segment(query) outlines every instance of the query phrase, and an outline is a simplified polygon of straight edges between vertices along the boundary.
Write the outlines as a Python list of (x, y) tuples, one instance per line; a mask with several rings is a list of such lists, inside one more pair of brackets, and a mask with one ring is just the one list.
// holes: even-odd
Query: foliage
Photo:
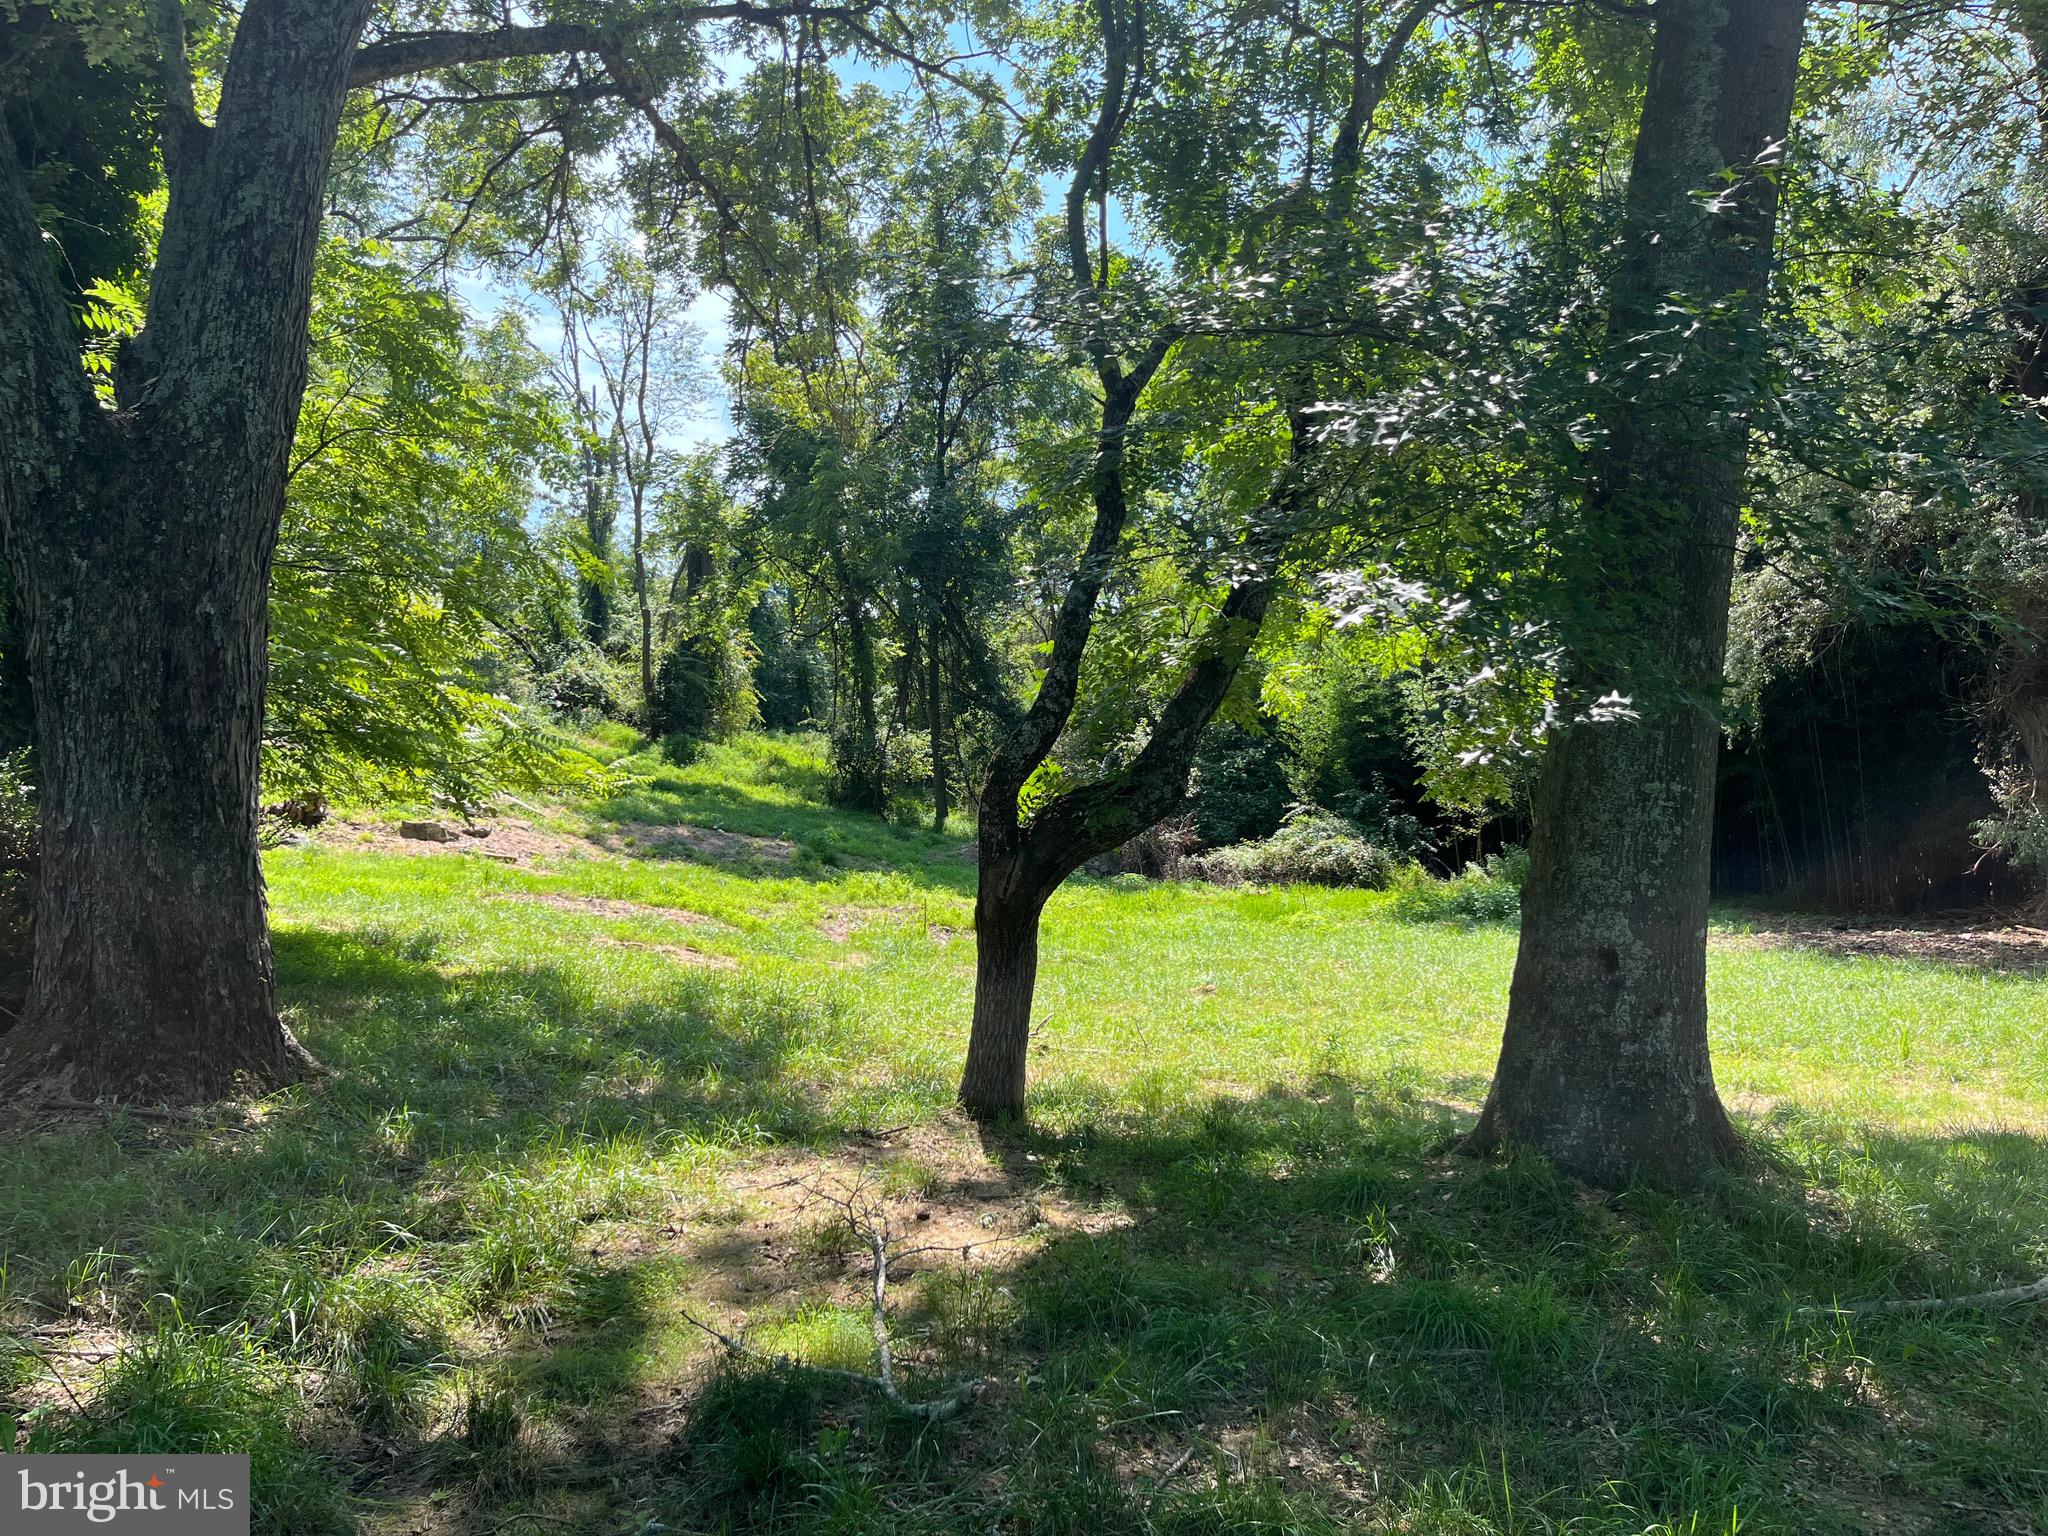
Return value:
[(534, 468), (558, 443), (559, 424), (536, 383), (536, 361), (507, 326), (472, 332), (446, 297), (418, 285), (384, 251), (330, 240), (316, 269), (312, 364), (272, 589), (266, 781), (283, 794), (315, 789), (336, 800), (384, 794), (475, 806), (501, 786), (562, 782), (581, 770), (557, 752), (545, 726), (517, 703), (506, 641), (559, 578), (525, 525)]
[(750, 654), (742, 640), (714, 627), (679, 635), (661, 658), (648, 730), (663, 743), (663, 751), (676, 761), (686, 760), (700, 743), (723, 739), (758, 723), (759, 711), (750, 668)]
[(1518, 848), (1502, 851), (1466, 865), (1463, 870), (1448, 878), (1436, 878), (1415, 864), (1404, 868), (1394, 883), (1395, 897), (1393, 914), (1409, 922), (1467, 921), (1472, 922), (1513, 922), (1519, 917), (1521, 889), (1530, 870), (1527, 850)]
[(807, 726), (825, 713), (827, 658), (814, 646), (806, 643), (799, 635), (789, 594), (769, 590), (747, 612), (748, 637), (756, 658), (753, 678), (764, 728), (787, 731)]
[(1196, 758), (1190, 793), (1194, 829), (1204, 845), (1226, 845), (1267, 837), (1279, 828), (1290, 804), (1288, 767), (1270, 734), (1255, 734), (1230, 721), (1211, 728)]
[(1393, 879), (1398, 866), (1395, 855), (1369, 841), (1355, 824), (1335, 814), (1312, 807), (1294, 806), (1271, 837), (1195, 855), (1182, 865), (1187, 875), (1217, 884), (1316, 885), (1382, 890)]

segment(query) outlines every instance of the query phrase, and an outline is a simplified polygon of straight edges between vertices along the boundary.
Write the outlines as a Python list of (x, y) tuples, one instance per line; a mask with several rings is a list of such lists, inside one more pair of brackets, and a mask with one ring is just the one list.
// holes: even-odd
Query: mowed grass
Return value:
[[(1443, 1151), (1485, 1091), (1514, 957), (1511, 927), (1403, 924), (1380, 894), (1075, 881), (1047, 910), (1030, 1129), (981, 1137), (949, 1115), (972, 993), (972, 868), (958, 839), (832, 812), (812, 743), (752, 738), (681, 767), (625, 756), (623, 790), (553, 819), (591, 852), (535, 871), (472, 857), (291, 849), (269, 860), (281, 982), (292, 1026), (332, 1070), (326, 1080), (201, 1126), (130, 1118), (19, 1130), (0, 1142), (0, 1399), (27, 1449), (252, 1450), (263, 1531), (1314, 1532), (2015, 1532), (2048, 1527), (2048, 1319), (2036, 1310), (1836, 1317), (1825, 1302), (1975, 1291), (2048, 1272), (2048, 982), (1929, 962), (1837, 957), (1721, 935), (1710, 970), (1719, 1078), (1754, 1142), (1753, 1164), (1705, 1195), (1586, 1194), (1532, 1159), (1473, 1164)], [(904, 1261), (891, 1294), (898, 1345), (915, 1389), (986, 1376), (974, 1405), (937, 1426), (907, 1421), (860, 1387), (790, 1367), (720, 1360), (690, 1316), (744, 1328), (769, 1354), (871, 1370), (864, 1256), (786, 1190), (844, 1188), (851, 1169), (878, 1180), (904, 1230), (979, 1220), (993, 1240)]]

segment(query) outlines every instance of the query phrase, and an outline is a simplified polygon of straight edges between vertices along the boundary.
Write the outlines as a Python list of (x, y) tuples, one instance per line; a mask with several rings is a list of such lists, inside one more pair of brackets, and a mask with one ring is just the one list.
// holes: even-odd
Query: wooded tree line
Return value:
[[(1759, 731), (1756, 702), (1853, 635), (1921, 636), (1989, 775), (1987, 836), (2023, 863), (2043, 858), (2041, 680), (2046, 11), (2037, 0), (1834, 6), (1795, 0), (1330, 0), (1205, 4), (1104, 0), (971, 8), (798, 3), (549, 7), (76, 0), (0, 6), (0, 514), (12, 586), (5, 652), (37, 794), (33, 967), (20, 1021), (0, 1035), (0, 1087), (11, 1094), (183, 1101), (287, 1083), (310, 1068), (277, 1015), (260, 865), (264, 796), (410, 794), (468, 808), (507, 786), (603, 777), (553, 726), (560, 710), (624, 718), (676, 752), (749, 723), (827, 726), (839, 800), (884, 815), (907, 789), (942, 827), (965, 804), (978, 840), (977, 977), (961, 1103), (978, 1116), (1023, 1113), (1041, 911), (1063, 881), (1193, 802), (1220, 825), (1230, 785), (1278, 782), (1407, 853), (1508, 811), (1530, 834), (1520, 948), (1499, 1069), (1470, 1149), (1529, 1144), (1585, 1179), (1696, 1181), (1737, 1152), (1706, 1049), (1705, 930), (1722, 736)], [(704, 294), (731, 316), (715, 356), (688, 320)], [(701, 442), (706, 396), (730, 401), (725, 440)], [(1231, 822), (1270, 832), (1278, 802)], [(1281, 737), (1288, 767), (1247, 767)]]

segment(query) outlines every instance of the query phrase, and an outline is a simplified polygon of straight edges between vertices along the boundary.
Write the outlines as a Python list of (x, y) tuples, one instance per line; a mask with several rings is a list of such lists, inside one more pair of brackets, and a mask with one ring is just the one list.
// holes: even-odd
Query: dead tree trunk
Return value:
[[(1582, 575), (1616, 649), (1571, 674), (1579, 697), (1614, 684), (1603, 664), (1625, 668), (1641, 719), (1567, 725), (1550, 745), (1540, 774), (1520, 946), (1498, 1072), (1467, 1150), (1526, 1144), (1584, 1180), (1612, 1187), (1639, 1175), (1677, 1186), (1698, 1183), (1736, 1151), (1736, 1139), (1713, 1083), (1706, 1030), (1705, 947), (1718, 700), (1749, 425), (1744, 402), (1757, 390), (1760, 306), (1771, 273), (1777, 190), (1774, 162), (1787, 132), (1805, 9), (1804, 0), (1662, 0), (1631, 177), (1622, 261), (1609, 312), (1609, 445), (1586, 502), (1589, 557)], [(1667, 304), (1675, 293), (1702, 322), (1694, 338), (1674, 339)], [(1677, 369), (1653, 379), (1630, 363), (1683, 348)], [(1705, 210), (1696, 194), (1720, 194)]]

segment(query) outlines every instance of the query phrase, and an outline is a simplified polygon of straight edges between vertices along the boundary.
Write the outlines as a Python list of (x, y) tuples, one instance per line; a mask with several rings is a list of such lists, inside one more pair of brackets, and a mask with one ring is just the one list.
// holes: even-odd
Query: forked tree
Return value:
[[(1082, 349), (1100, 393), (1088, 488), (1093, 521), (1051, 622), (1044, 672), (1028, 709), (999, 742), (986, 773), (979, 806), (976, 982), (970, 1039), (958, 1097), (965, 1111), (984, 1120), (1023, 1115), (1042, 913), (1051, 895), (1085, 863), (1153, 827), (1184, 799), (1198, 746), (1258, 638), (1291, 548), (1320, 514), (1313, 415), (1316, 367), (1312, 350), (1287, 358), (1267, 385), (1288, 423), (1287, 453), (1240, 533), (1226, 593), (1192, 646), (1140, 749), (1122, 766), (1024, 811), (1025, 786), (1052, 755), (1073, 714), (1102, 594), (1121, 555), (1134, 516), (1131, 459), (1142, 397), (1179, 345), (1208, 326), (1211, 334), (1231, 334), (1213, 313), (1192, 322), (1165, 319), (1143, 337), (1119, 340), (1107, 318), (1119, 303), (1105, 217), (1113, 156), (1151, 90), (1145, 0), (1102, 0), (1098, 12), (1103, 69), (1097, 112), (1076, 160), (1063, 205), (1063, 257), (1077, 308)], [(1366, 23), (1374, 8), (1361, 1), (1352, 11), (1348, 37), (1335, 44), (1340, 107), (1324, 164), (1311, 159), (1285, 192), (1258, 211), (1241, 237), (1240, 259), (1272, 258), (1306, 228), (1312, 249), (1328, 234), (1344, 244), (1348, 203), (1360, 171), (1360, 151), (1399, 58), (1436, 3), (1420, 0), (1394, 15), (1376, 46)], [(1091, 213), (1100, 247), (1090, 245)]]
[[(1751, 410), (1763, 387), (1762, 306), (1772, 272), (1780, 173), (1801, 49), (1806, 0), (1661, 0), (1626, 200), (1623, 242), (1609, 303), (1603, 447), (1584, 505), (1582, 592), (1608, 642), (1603, 665), (1624, 657), (1636, 681), (1637, 720), (1571, 724), (1552, 737), (1539, 773), (1518, 957), (1498, 1070), (1467, 1150), (1522, 1143), (1588, 1182), (1616, 1186), (1637, 1175), (1676, 1185), (1699, 1183), (1737, 1151), (1736, 1136), (1715, 1088), (1708, 1051), (1705, 965), (1714, 780), (1735, 540), (1745, 481)], [(1589, 665), (1563, 679), (1566, 696), (1606, 690), (1615, 674)]]

